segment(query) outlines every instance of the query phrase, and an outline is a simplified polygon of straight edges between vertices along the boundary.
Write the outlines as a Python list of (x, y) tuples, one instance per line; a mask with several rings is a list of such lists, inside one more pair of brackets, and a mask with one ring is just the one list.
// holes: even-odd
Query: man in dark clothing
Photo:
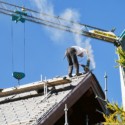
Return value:
[(79, 65), (78, 61), (77, 56), (81, 57), (85, 56), (84, 55), (87, 51), (87, 50), (82, 48), (78, 46), (72, 46), (68, 48), (67, 47), (66, 54), (67, 60), (69, 65), (68, 72), (68, 76), (71, 77), (72, 77), (73, 66), (74, 66), (76, 70), (76, 75), (78, 76), (82, 74), (80, 73), (79, 72)]

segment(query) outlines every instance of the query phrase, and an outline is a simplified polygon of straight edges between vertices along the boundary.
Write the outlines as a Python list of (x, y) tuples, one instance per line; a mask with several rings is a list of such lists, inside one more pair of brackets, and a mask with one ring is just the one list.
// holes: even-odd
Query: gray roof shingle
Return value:
[[(47, 98), (43, 93), (39, 93), (35, 90), (25, 92), (21, 93), (14, 94), (12, 95), (8, 95), (0, 98), (0, 125), (36, 125), (39, 120), (43, 118), (47, 113), (51, 112), (52, 109), (71, 91), (86, 75), (85, 73), (84, 75), (83, 75), (79, 77), (73, 77), (75, 78), (71, 79), (71, 82), (69, 83), (56, 86), (54, 90), (56, 90), (57, 91), (53, 91), (52, 86), (48, 87), (48, 91)], [(38, 83), (39, 84), (41, 81), (38, 82)]]

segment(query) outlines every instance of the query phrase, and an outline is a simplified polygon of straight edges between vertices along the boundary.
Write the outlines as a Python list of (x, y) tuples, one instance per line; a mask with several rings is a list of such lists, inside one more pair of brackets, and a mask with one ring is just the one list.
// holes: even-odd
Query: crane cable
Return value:
[(13, 35), (13, 22), (11, 20), (11, 49), (12, 53), (11, 51), (12, 55), (12, 73), (14, 70), (14, 46), (13, 48), (14, 44), (13, 46), (14, 42)]
[(24, 25), (24, 74), (25, 72), (25, 52), (26, 46), (25, 48), (26, 44), (25, 46), (26, 42), (25, 44), (26, 40), (25, 35), (25, 22)]
[(24, 73), (22, 72), (14, 72), (14, 34), (13, 27), (13, 23), (11, 20), (11, 39), (12, 45), (11, 43), (12, 47), (12, 53), (11, 51), (12, 55), (12, 73), (14, 74), (12, 74), (14, 78), (16, 78), (18, 81), (19, 84), (19, 80), (25, 77), (25, 40), (26, 42), (25, 35), (25, 22), (24, 24), (24, 28), (23, 26), (24, 31), (22, 32), (24, 32), (23, 37), (23, 43), (24, 49), (23, 50), (24, 54), (23, 52), (23, 59), (24, 57), (23, 61), (24, 60), (23, 64), (24, 62), (23, 67)]

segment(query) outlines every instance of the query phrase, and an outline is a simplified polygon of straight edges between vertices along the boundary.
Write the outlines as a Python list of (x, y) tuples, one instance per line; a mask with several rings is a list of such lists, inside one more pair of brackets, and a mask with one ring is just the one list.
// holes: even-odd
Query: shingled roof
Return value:
[[(89, 72), (78, 77), (74, 77), (70, 79), (65, 77), (61, 77), (48, 80), (44, 81), (40, 81), (17, 87), (13, 87), (11, 88), (5, 89), (1, 92), (0, 93), (0, 125), (64, 125), (65, 121), (64, 116), (64, 112), (65, 104), (67, 104), (69, 110), (68, 111), (69, 116), (68, 117), (70, 124), (75, 125), (81, 125), (77, 121), (81, 122), (80, 118), (82, 115), (82, 118), (84, 124), (86, 116), (87, 115), (89, 119), (89, 123), (93, 124), (98, 123), (104, 121), (104, 120), (101, 113), (98, 112), (106, 112), (105, 106), (105, 102), (95, 98), (96, 95), (100, 96), (99, 97), (104, 99), (104, 94), (96, 78), (93, 73)], [(46, 89), (47, 93), (46, 94), (44, 90), (45, 88), (44, 86), (45, 84), (49, 87)], [(79, 117), (78, 119), (76, 118)]]

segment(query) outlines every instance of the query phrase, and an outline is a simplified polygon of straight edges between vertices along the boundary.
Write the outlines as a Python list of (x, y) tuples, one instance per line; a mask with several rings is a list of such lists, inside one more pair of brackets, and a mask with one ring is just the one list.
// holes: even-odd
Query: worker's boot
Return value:
[(82, 73), (79, 73), (79, 64), (74, 64), (76, 71), (76, 76), (82, 75)]
[(69, 77), (73, 77), (72, 74), (73, 68), (72, 64), (70, 67), (69, 65), (68, 71), (68, 75)]

